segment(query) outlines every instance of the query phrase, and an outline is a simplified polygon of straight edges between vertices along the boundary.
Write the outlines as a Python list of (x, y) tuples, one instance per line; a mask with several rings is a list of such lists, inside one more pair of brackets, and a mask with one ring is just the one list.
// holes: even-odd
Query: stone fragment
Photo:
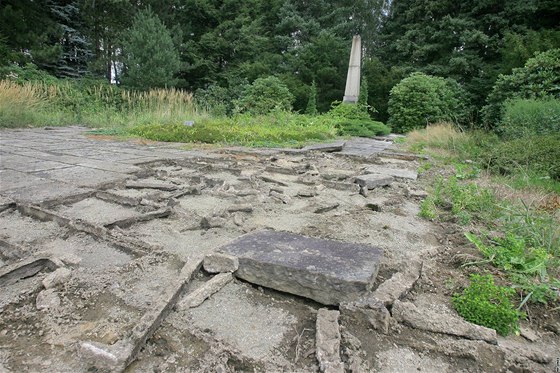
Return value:
[(394, 301), (402, 298), (412, 289), (420, 277), (423, 263), (416, 260), (414, 260), (407, 264), (407, 268), (405, 271), (396, 273), (390, 278), (378, 286), (378, 288), (374, 291), (373, 296), (382, 301), (386, 306), (390, 306)]
[(231, 273), (220, 273), (215, 276), (211, 279), (195, 290), (187, 295), (184, 299), (177, 304), (177, 308), (180, 310), (197, 307), (202, 304), (205, 300), (218, 291), (231, 281), (233, 277)]
[(360, 190), (360, 186), (353, 182), (341, 182), (329, 180), (322, 180), (321, 182), (323, 186), (327, 187), (331, 189), (339, 190), (344, 191), (348, 191), (354, 193), (358, 193)]
[(219, 253), (210, 253), (204, 258), (203, 265), (204, 270), (210, 273), (234, 272), (238, 269), (239, 265), (239, 260), (235, 257), (230, 255)]
[(227, 221), (227, 220), (221, 217), (203, 217), (200, 224), (201, 228), (206, 229), (216, 228), (220, 228), (226, 225)]
[(340, 304), (340, 310), (342, 317), (351, 322), (355, 322), (356, 320), (360, 320), (374, 329), (383, 333), (388, 333), (390, 320), (391, 317), (389, 312), (383, 303), (383, 302), (369, 294), (357, 300), (348, 302), (344, 302)]
[(60, 306), (61, 301), (58, 295), (54, 289), (49, 289), (39, 292), (36, 298), (36, 305), (37, 309), (41, 310), (48, 309), (54, 309)]
[(275, 184), (286, 187), (288, 186), (288, 184), (282, 181), (269, 177), (270, 176), (261, 175), (260, 178), (263, 181)]
[(416, 180), (418, 176), (417, 172), (412, 170), (407, 169), (393, 168), (389, 168), (378, 166), (373, 166), (368, 168), (364, 172), (367, 174), (377, 174), (395, 177), (395, 178), (404, 179)]
[(387, 203), (388, 199), (384, 197), (375, 197), (377, 198), (372, 198), (367, 201), (366, 203), (366, 207), (372, 210), (377, 212), (381, 212), (383, 208)]
[(126, 188), (135, 189), (155, 189), (165, 191), (174, 191), (178, 189), (177, 185), (172, 184), (170, 183), (154, 181), (138, 181), (130, 180), (126, 182)]
[(239, 268), (234, 275), (252, 283), (312, 299), (320, 303), (337, 306), (340, 302), (350, 300), (371, 289), (379, 268), (379, 261), (382, 255), (381, 249), (365, 244), (358, 244), (312, 238), (286, 232), (262, 231), (243, 236), (222, 248), (221, 252), (235, 256), (239, 259)]
[(530, 328), (525, 326), (521, 326), (520, 328), (520, 332), (521, 336), (528, 340), (532, 342), (536, 342), (539, 338), (535, 331)]
[(232, 213), (235, 212), (245, 212), (249, 213), (253, 211), (253, 206), (249, 204), (237, 204), (239, 205), (235, 205), (228, 207), (227, 211)]
[(408, 196), (412, 198), (424, 198), (428, 197), (428, 192), (424, 191), (425, 190), (411, 189), (407, 189), (405, 192), (407, 195)]
[(331, 203), (319, 207), (314, 210), (314, 213), (324, 213), (335, 209), (339, 207), (341, 205), (338, 203)]
[(396, 300), (393, 305), (392, 310), (393, 317), (398, 321), (417, 329), (425, 330), (436, 333), (447, 334), (474, 340), (482, 340), (492, 344), (497, 344), (497, 335), (495, 330), (467, 322), (460, 317), (450, 314), (443, 314), (430, 309), (424, 308), (420, 309), (410, 302), (403, 302)]
[(273, 190), (271, 190), (269, 194), (271, 197), (277, 200), (282, 202), (284, 204), (289, 204), (291, 201), (290, 197), (286, 195)]
[(392, 176), (388, 176), (379, 174), (367, 174), (361, 175), (356, 177), (355, 182), (361, 187), (365, 189), (373, 189), (379, 187), (390, 185), (393, 180)]
[(243, 226), (244, 220), (243, 216), (240, 214), (238, 213), (233, 215), (233, 222), (235, 225), (240, 227)]
[(341, 336), (338, 323), (339, 311), (323, 308), (318, 310), (316, 324), (316, 355), (320, 368), (321, 372), (330, 373), (344, 373), (344, 365), (341, 360), (340, 353), (340, 344)]
[(332, 152), (336, 152), (341, 151), (345, 143), (345, 141), (337, 141), (335, 142), (325, 143), (315, 144), (309, 145), (304, 147), (303, 150), (308, 151), (313, 151)]
[(300, 190), (297, 192), (297, 196), (307, 198), (309, 198), (317, 196), (318, 194), (317, 190), (314, 188), (308, 188)]
[(45, 289), (50, 289), (55, 287), (66, 282), (69, 278), (71, 274), (71, 270), (66, 268), (62, 267), (56, 270), (48, 275), (43, 279), (42, 283)]

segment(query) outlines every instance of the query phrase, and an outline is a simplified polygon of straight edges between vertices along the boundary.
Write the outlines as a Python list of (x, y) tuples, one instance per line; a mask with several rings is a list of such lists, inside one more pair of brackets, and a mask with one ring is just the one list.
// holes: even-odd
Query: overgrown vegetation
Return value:
[(519, 324), (520, 312), (515, 309), (510, 299), (514, 295), (515, 291), (510, 288), (495, 285), (493, 277), (489, 275), (481, 276), (476, 274), (471, 276), (471, 284), (460, 294), (454, 294), (452, 301), (454, 306), (458, 313), (468, 321), (494, 329), (500, 334), (505, 336), (518, 330)]
[[(407, 139), (408, 145), (415, 150), (431, 154), (430, 171), (435, 167), (452, 168), (454, 175), (445, 177), (436, 177), (430, 194), (421, 204), (420, 216), (428, 219), (463, 224), (466, 238), (480, 253), (481, 258), (468, 261), (463, 266), (478, 266), (493, 273), (500, 282), (508, 286), (509, 290), (494, 285), (492, 275), (473, 278), (470, 286), (463, 293), (454, 295), (453, 303), (458, 312), (469, 321), (494, 328), (504, 335), (516, 330), (517, 320), (520, 314), (515, 309), (540, 304), (557, 305), (560, 301), (560, 211), (554, 203), (550, 209), (544, 204), (528, 204), (521, 200), (502, 195), (490, 189), (492, 185), (509, 184), (535, 194), (558, 196), (560, 192), (560, 183), (556, 175), (560, 144), (558, 136), (530, 136), (508, 141), (499, 139), (496, 135), (482, 132), (462, 132), (447, 123), (411, 133)], [(531, 174), (532, 180), (520, 186), (512, 182)], [(549, 182), (541, 183), (543, 177)], [(481, 175), (485, 185), (481, 185)]]

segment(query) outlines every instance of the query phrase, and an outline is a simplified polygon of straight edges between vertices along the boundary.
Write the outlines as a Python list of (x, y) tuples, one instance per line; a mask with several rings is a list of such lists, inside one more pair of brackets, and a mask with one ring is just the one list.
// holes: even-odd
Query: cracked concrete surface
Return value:
[[(224, 148), (205, 150), (183, 150), (181, 144), (143, 143), (105, 139), (89, 135), (84, 127), (48, 129), (0, 130), (0, 282), (0, 371), (40, 371), (89, 372), (96, 363), (79, 354), (81, 345), (101, 346), (93, 356), (103, 360), (111, 350), (127, 352), (105, 368), (138, 372), (169, 371), (209, 372), (260, 371), (314, 372), (320, 369), (316, 356), (315, 338), (317, 311), (325, 306), (313, 301), (234, 279), (216, 292), (203, 292), (216, 278), (198, 267), (206, 254), (213, 253), (244, 234), (265, 230), (285, 231), (310, 237), (377, 246), (384, 251), (375, 287), (399, 273), (407, 273), (409, 264), (443, 248), (440, 228), (417, 217), (420, 183), (414, 177), (397, 179), (387, 186), (375, 188), (362, 195), (355, 181), (357, 176), (389, 170), (407, 175), (415, 174), (418, 164), (415, 157), (395, 152), (390, 141), (361, 139), (300, 150)], [(376, 331), (349, 316), (341, 319), (340, 352), (346, 371), (437, 371), (503, 371), (514, 366), (536, 371), (551, 367), (547, 353), (557, 345), (543, 336), (536, 353), (526, 358), (516, 357), (516, 345), (509, 343), (505, 350), (476, 341), (414, 328), (391, 319), (388, 333)], [(29, 270), (29, 263), (41, 263), (50, 257), (64, 269), (64, 278), (45, 291), (42, 281), (57, 268), (46, 265)], [(189, 294), (208, 293), (208, 299), (193, 308), (174, 307)], [(419, 295), (414, 290), (392, 295), (410, 302)], [(422, 288), (428, 281), (424, 271), (415, 288)]]

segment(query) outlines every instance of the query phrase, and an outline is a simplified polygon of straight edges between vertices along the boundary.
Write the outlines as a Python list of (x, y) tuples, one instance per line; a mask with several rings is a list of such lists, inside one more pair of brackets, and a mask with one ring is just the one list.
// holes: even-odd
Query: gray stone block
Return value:
[(237, 258), (233, 256), (225, 254), (217, 253), (212, 253), (207, 255), (204, 259), (203, 266), (204, 270), (210, 273), (233, 272), (237, 270), (239, 266), (239, 262)]
[(361, 187), (367, 189), (373, 189), (375, 188), (389, 185), (394, 179), (390, 176), (378, 174), (367, 174), (365, 175), (361, 175), (356, 177), (355, 182)]
[(355, 301), (345, 302), (340, 305), (340, 311), (344, 319), (345, 319), (350, 323), (360, 320), (370, 326), (374, 329), (383, 333), (388, 333), (390, 320), (391, 317), (389, 312), (381, 300), (376, 298), (370, 294)]
[(320, 368), (321, 372), (330, 373), (344, 373), (344, 366), (340, 357), (340, 347), (341, 335), (338, 323), (339, 311), (324, 308), (318, 310), (316, 324), (316, 355)]
[(357, 244), (311, 238), (287, 232), (263, 231), (244, 236), (223, 247), (220, 251), (239, 258), (239, 268), (236, 272), (235, 276), (249, 282), (311, 299), (327, 305), (337, 305), (344, 301), (350, 300), (371, 289), (379, 268), (379, 262), (382, 255), (381, 249), (365, 244)]

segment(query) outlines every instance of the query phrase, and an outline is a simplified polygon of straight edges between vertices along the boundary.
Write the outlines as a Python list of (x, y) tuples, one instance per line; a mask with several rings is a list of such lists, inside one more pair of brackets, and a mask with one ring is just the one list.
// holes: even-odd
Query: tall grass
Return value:
[(26, 82), (21, 84), (3, 79), (0, 83), (0, 127), (37, 126), (51, 126), (75, 124), (96, 127), (132, 126), (139, 124), (178, 124), (188, 120), (195, 120), (207, 115), (195, 107), (192, 94), (176, 89), (155, 89), (144, 92), (129, 91), (105, 83), (91, 82), (60, 81), (55, 84), (48, 84), (40, 82)]

